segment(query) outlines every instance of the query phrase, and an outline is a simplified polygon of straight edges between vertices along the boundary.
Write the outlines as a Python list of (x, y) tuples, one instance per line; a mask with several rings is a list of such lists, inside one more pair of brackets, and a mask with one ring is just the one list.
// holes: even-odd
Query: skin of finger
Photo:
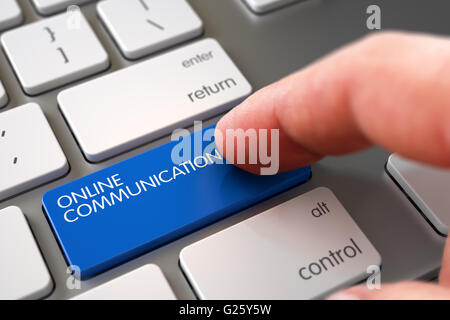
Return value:
[(355, 150), (365, 143), (360, 134), (372, 142), (411, 158), (432, 164), (446, 166), (450, 165), (450, 141), (448, 131), (450, 120), (450, 76), (443, 74), (450, 66), (450, 41), (446, 38), (423, 35), (396, 33), (381, 33), (375, 36), (371, 36), (343, 49), (334, 55), (287, 79), (281, 94), (277, 94), (276, 111), (279, 121), (290, 137), (306, 148), (320, 154), (340, 154)]
[(423, 35), (396, 33), (392, 32), (369, 37), (346, 47), (305, 69), (259, 91), (221, 120), (218, 125), (219, 130), (242, 127), (247, 128), (278, 127), (281, 131), (280, 135), (290, 142), (280, 142), (280, 166), (283, 170), (305, 165), (327, 154), (337, 155), (358, 150), (374, 143), (416, 160), (442, 166), (450, 166), (450, 112), (448, 105), (450, 86), (450, 76), (444, 74), (450, 64), (450, 42), (445, 38)]
[(450, 289), (436, 284), (416, 281), (410, 281), (408, 282), (403, 282), (391, 284), (382, 284), (381, 288), (370, 290), (364, 285), (357, 286), (337, 293), (328, 298), (332, 300), (350, 299), (357, 300), (450, 300)]
[[(367, 146), (373, 142), (417, 160), (444, 166), (449, 166), (449, 133), (446, 129), (449, 122), (449, 111), (445, 104), (448, 99), (449, 81), (443, 70), (448, 70), (450, 51), (448, 40), (428, 36), (391, 33), (365, 39), (358, 43), (344, 49), (331, 58), (327, 58), (308, 68), (259, 91), (221, 120), (218, 125), (219, 130), (230, 128), (281, 128), (281, 164), (284, 169), (304, 165), (321, 158), (325, 154), (340, 154), (354, 151)], [(431, 284), (416, 282), (408, 282), (394, 285), (384, 285), (382, 290), (367, 290), (360, 287), (344, 291), (345, 295), (365, 299), (450, 299), (449, 289)], [(420, 69), (419, 62), (425, 62), (426, 70)], [(446, 282), (445, 277), (441, 274), (441, 281)]]
[[(277, 92), (271, 88), (278, 85), (278, 82), (270, 86), (262, 89), (250, 97), (240, 105), (235, 108), (222, 118), (217, 125), (216, 129), (221, 131), (224, 138), (226, 138), (225, 129), (241, 129), (245, 130), (254, 128), (271, 130), (272, 129), (280, 129), (280, 125), (277, 118), (274, 114), (273, 104), (268, 101), (274, 101), (272, 93)], [(307, 165), (319, 160), (323, 157), (308, 150), (294, 141), (281, 129), (279, 142), (279, 159), (283, 161), (282, 166), (282, 171), (287, 171), (298, 168), (302, 164)], [(260, 169), (260, 165), (241, 164), (237, 164), (240, 168), (259, 175)], [(226, 140), (222, 143), (218, 143), (219, 151), (226, 157), (227, 153), (226, 144)], [(245, 153), (248, 154), (249, 146), (245, 145)], [(235, 148), (234, 155), (237, 155), (237, 143), (235, 143)], [(262, 109), (260, 101), (264, 101), (266, 103)]]

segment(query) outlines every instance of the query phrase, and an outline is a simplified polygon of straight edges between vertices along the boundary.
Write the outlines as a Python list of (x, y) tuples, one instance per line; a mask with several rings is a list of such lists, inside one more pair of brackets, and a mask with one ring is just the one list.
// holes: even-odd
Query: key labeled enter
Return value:
[(106, 69), (109, 65), (108, 55), (99, 41), (81, 12), (78, 14), (79, 19), (76, 24), (70, 23), (65, 13), (17, 28), (3, 34), (1, 38), (2, 45), (25, 92), (30, 95), (37, 95), (78, 80)]
[(89, 161), (98, 162), (170, 133), (174, 129), (189, 125), (195, 120), (202, 120), (226, 111), (235, 106), (252, 92), (251, 86), (218, 42), (213, 39), (205, 39), (153, 58), (63, 91), (58, 96), (59, 106), (71, 128), (85, 156)]
[(97, 9), (100, 17), (122, 52), (125, 57), (129, 59), (137, 59), (149, 54), (166, 48), (176, 44), (193, 38), (200, 35), (203, 31), (203, 26), (202, 22), (195, 12), (185, 0), (130, 0), (126, 1), (120, 0), (106, 0), (99, 3)]

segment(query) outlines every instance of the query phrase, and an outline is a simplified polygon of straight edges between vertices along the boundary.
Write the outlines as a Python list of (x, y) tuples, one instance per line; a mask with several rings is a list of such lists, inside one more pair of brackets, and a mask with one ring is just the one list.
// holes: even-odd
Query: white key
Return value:
[(38, 105), (34, 103), (30, 103), (23, 106), (11, 109), (0, 114), (0, 201), (4, 199), (40, 185), (62, 176), (68, 171), (69, 167), (67, 160), (43, 113)]
[(42, 256), (27, 222), (21, 210), (16, 207), (9, 207), (0, 211), (0, 300), (31, 299), (37, 299), (42, 298), (50, 294), (53, 288), (53, 282)]
[(251, 9), (253, 11), (257, 13), (264, 13), (281, 7), (294, 2), (298, 1), (300, 0), (244, 0)]
[(173, 129), (192, 124), (192, 120), (202, 120), (225, 111), (233, 107), (251, 92), (251, 86), (217, 42), (212, 39), (206, 39), (119, 71), (63, 91), (58, 96), (59, 105), (87, 159), (94, 162), (98, 162), (167, 134)]
[(2, 34), (1, 41), (7, 55), (26, 93), (33, 95), (39, 94), (104, 70), (109, 66), (108, 56), (106, 52), (82, 14), (78, 13), (79, 18), (78, 23), (74, 24), (68, 19), (65, 13), (24, 26)]
[(158, 266), (149, 264), (141, 267), (117, 278), (88, 291), (71, 299), (73, 300), (175, 300), (176, 298), (166, 279)]
[(47, 15), (49, 15), (66, 9), (68, 6), (73, 5), (80, 5), (87, 2), (91, 1), (93, 0), (32, 0), (33, 3), (36, 8), (40, 14)]
[(23, 21), (23, 17), (21, 9), (18, 5), (16, 0), (0, 0), (0, 31), (13, 27), (19, 24)]
[(192, 38), (201, 34), (203, 29), (201, 20), (185, 0), (131, 0), (127, 1), (119, 0), (107, 0), (99, 3), (98, 8), (99, 15), (123, 53), (128, 59), (136, 59), (146, 55)]
[(331, 191), (326, 188), (318, 188), (291, 200), (218, 233), (206, 238), (183, 249), (180, 254), (180, 264), (188, 279), (198, 296), (203, 299), (307, 299), (320, 298), (342, 287), (354, 284), (368, 277), (368, 267), (379, 268), (382, 258)]
[(403, 158), (393, 153), (389, 158), (386, 167), (387, 170), (392, 177), (400, 186), (409, 197), (417, 206), (436, 229), (441, 234), (447, 235), (450, 223), (450, 199), (448, 192), (450, 185), (450, 170), (442, 169), (423, 165)]
[(8, 97), (5, 90), (3, 85), (0, 80), (0, 108), (4, 107), (7, 103), (8, 101)]

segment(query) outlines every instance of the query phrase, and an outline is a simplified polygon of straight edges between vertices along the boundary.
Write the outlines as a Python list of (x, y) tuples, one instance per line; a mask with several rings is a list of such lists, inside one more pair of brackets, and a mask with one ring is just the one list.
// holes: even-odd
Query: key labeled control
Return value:
[(102, 71), (109, 66), (108, 56), (82, 13), (78, 11), (76, 23), (65, 13), (29, 24), (2, 34), (1, 42), (6, 53), (25, 92), (30, 95), (36, 95)]
[(127, 1), (119, 0), (106, 0), (98, 3), (97, 11), (100, 17), (122, 52), (128, 59), (136, 59), (173, 45), (190, 39), (200, 35), (203, 30), (203, 25), (201, 20), (187, 2), (186, 0), (131, 0)]
[(190, 155), (187, 160), (176, 164), (172, 159), (172, 153), (179, 145), (180, 141), (174, 141), (130, 159), (50, 191), (43, 196), (43, 206), (56, 236), (69, 264), (80, 267), (81, 278), (87, 278), (110, 268), (238, 211), (282, 191), (306, 181), (311, 176), (310, 167), (272, 176), (263, 176), (253, 175), (224, 162), (213, 141), (214, 127), (210, 127), (186, 137), (193, 147), (196, 143), (195, 136), (203, 137), (199, 154)]
[(309, 299), (320, 298), (344, 286), (355, 284), (373, 274), (368, 271), (378, 269), (381, 264), (381, 256), (356, 224), (332, 192), (326, 188), (318, 188), (313, 190), (191, 245), (183, 249), (180, 254), (180, 264), (189, 281), (199, 297), (203, 299)]

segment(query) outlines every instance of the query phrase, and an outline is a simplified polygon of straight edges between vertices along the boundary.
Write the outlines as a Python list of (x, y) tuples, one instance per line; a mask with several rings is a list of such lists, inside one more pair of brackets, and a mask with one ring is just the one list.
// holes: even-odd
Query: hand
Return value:
[[(279, 160), (281, 172), (312, 164), (326, 155), (339, 155), (357, 151), (375, 144), (414, 160), (443, 167), (450, 167), (450, 40), (436, 36), (390, 32), (373, 35), (347, 46), (304, 69), (258, 91), (222, 118), (216, 128), (226, 137), (224, 129), (280, 129)], [(369, 290), (362, 286), (351, 288), (334, 295), (330, 298), (376, 299), (450, 299), (450, 243), (447, 242), (438, 285), (429, 283), (411, 282), (383, 285), (381, 290)], [(241, 164), (242, 169), (259, 174), (260, 165)], [(226, 155), (225, 140), (221, 152)]]

